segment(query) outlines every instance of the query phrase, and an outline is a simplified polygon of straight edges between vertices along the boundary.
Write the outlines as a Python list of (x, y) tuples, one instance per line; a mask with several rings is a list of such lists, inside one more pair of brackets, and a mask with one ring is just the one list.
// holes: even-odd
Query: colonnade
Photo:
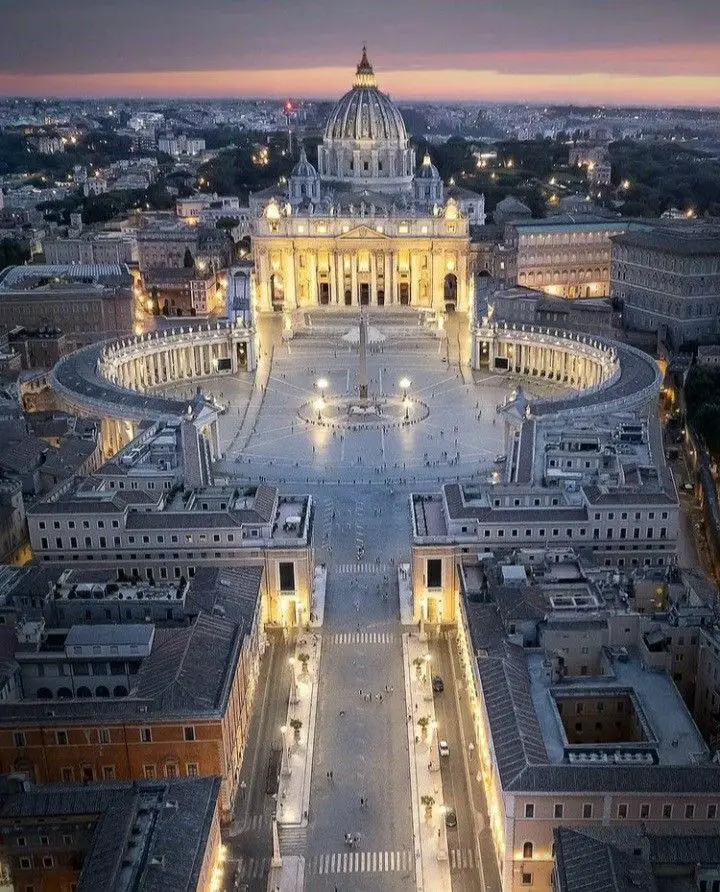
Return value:
[(216, 323), (195, 329), (172, 330), (166, 333), (157, 332), (119, 341), (105, 347), (98, 361), (98, 371), (105, 378), (118, 386), (134, 390), (143, 390), (179, 381), (197, 379), (211, 376), (236, 373), (241, 368), (251, 371), (255, 366), (254, 347), (254, 331), (238, 325)]
[(479, 326), (476, 330), (473, 348), (473, 368), (487, 367), (492, 371), (500, 371), (532, 377), (536, 377), (581, 388), (596, 388), (610, 383), (620, 373), (620, 361), (614, 347), (591, 337), (530, 326), (510, 328), (492, 324)]

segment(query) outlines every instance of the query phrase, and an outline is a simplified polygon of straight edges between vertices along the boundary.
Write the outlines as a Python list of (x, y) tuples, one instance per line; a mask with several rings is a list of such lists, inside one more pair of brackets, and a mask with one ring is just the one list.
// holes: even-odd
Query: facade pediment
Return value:
[(377, 229), (365, 225), (361, 225), (355, 227), (347, 232), (338, 235), (338, 240), (363, 239), (368, 239), (370, 238), (388, 240), (389, 237), (385, 234), (377, 231)]

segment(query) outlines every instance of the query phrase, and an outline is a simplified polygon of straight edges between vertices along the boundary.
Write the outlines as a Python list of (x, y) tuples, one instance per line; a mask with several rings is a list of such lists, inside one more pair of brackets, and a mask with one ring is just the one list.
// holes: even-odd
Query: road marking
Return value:
[(334, 567), (330, 567), (331, 572), (335, 572), (341, 575), (348, 575), (362, 573), (383, 573), (387, 574), (389, 571), (389, 565), (386, 563), (378, 563), (365, 562), (359, 563), (340, 564)]
[(475, 858), (473, 849), (450, 849), (450, 868), (457, 871), (466, 869), (475, 870)]
[(385, 632), (368, 632), (352, 633), (348, 632), (346, 633), (336, 633), (332, 635), (330, 641), (334, 644), (393, 644), (396, 639), (395, 633)]
[(239, 857), (236, 873), (237, 877), (243, 879), (256, 879), (261, 877), (267, 873), (269, 868), (269, 859), (266, 857), (262, 858), (244, 857)]
[(381, 851), (374, 850), (370, 852), (362, 851), (335, 853), (328, 853), (312, 856), (305, 860), (308, 873), (314, 874), (407, 872), (412, 869), (412, 852), (408, 850), (400, 851), (385, 850)]
[(265, 818), (264, 814), (256, 814), (251, 817), (250, 822), (250, 828), (255, 830), (260, 828), (264, 826)]

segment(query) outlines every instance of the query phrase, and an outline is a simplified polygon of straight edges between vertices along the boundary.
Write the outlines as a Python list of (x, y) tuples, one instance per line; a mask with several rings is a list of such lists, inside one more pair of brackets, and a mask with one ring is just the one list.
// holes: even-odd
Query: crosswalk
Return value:
[(314, 874), (369, 873), (408, 872), (413, 869), (413, 854), (411, 850), (386, 851), (348, 851), (328, 853), (312, 856), (306, 859), (306, 872)]
[(378, 573), (387, 574), (389, 571), (389, 565), (386, 563), (362, 562), (358, 563), (349, 563), (339, 564), (335, 566), (331, 565), (330, 570), (341, 575), (356, 575), (360, 573)]
[(349, 632), (345, 633), (336, 633), (331, 635), (329, 639), (331, 643), (340, 645), (361, 644), (392, 644), (396, 642), (396, 637), (395, 633), (387, 632)]
[[(412, 850), (384, 851), (349, 851), (326, 853), (307, 857), (305, 867), (307, 873), (318, 875), (358, 873), (406, 873), (414, 870)], [(268, 872), (270, 865), (270, 857), (247, 857), (243, 856), (238, 859), (235, 874), (237, 878), (244, 880), (263, 878)], [(476, 861), (474, 849), (449, 849), (449, 864), (451, 871), (476, 870)], [(281, 852), (286, 855), (302, 854), (304, 847), (298, 851), (290, 850), (297, 847), (281, 844)]]
[(259, 879), (266, 875), (269, 871), (271, 858), (267, 857), (247, 857), (243, 856), (238, 859), (235, 873), (235, 877), (242, 880)]
[(467, 869), (474, 870), (476, 865), (476, 860), (474, 850), (470, 848), (466, 849), (453, 849), (449, 850), (449, 860), (451, 870), (463, 870)]
[(248, 829), (257, 830), (270, 825), (270, 818), (265, 816), (264, 814), (255, 814), (250, 817), (246, 826)]

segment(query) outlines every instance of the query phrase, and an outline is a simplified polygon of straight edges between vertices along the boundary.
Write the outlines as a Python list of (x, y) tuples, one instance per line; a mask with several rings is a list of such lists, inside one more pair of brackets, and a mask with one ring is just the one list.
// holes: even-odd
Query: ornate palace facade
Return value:
[(472, 293), (472, 275), (469, 261), (471, 224), (484, 224), (484, 196), (461, 189), (447, 191), (428, 154), (418, 168), (401, 115), (389, 98), (377, 89), (374, 72), (363, 49), (353, 88), (341, 99), (329, 117), (319, 154), (319, 174), (303, 152), (284, 190), (272, 188), (251, 196), (251, 206), (256, 215), (253, 238), (257, 308), (261, 311), (290, 311), (303, 307), (406, 306), (436, 310), (468, 310)]

